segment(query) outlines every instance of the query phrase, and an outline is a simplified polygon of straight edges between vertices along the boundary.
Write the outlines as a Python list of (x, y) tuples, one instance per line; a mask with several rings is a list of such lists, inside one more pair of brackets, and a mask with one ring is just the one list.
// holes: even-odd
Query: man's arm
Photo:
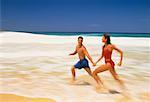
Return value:
[(119, 61), (118, 65), (121, 66), (123, 58), (123, 52), (114, 45), (113, 44), (113, 49), (120, 53), (120, 63)]
[(70, 55), (75, 55), (77, 52), (77, 47), (74, 52), (69, 54)]
[(85, 55), (86, 55), (93, 65), (94, 67), (95, 65), (95, 64), (92, 59), (85, 47), (83, 49)]

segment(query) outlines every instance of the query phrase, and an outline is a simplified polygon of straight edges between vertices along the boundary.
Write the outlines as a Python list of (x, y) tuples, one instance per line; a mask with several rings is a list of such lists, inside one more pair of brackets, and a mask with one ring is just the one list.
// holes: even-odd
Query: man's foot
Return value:
[(75, 83), (75, 79), (72, 79), (69, 84), (74, 85)]

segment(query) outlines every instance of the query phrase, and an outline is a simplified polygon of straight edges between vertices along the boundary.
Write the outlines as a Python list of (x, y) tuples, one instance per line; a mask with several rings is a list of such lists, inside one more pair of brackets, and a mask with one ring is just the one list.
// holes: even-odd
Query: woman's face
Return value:
[(107, 42), (107, 38), (106, 40), (104, 36), (102, 36), (102, 42), (105, 43)]

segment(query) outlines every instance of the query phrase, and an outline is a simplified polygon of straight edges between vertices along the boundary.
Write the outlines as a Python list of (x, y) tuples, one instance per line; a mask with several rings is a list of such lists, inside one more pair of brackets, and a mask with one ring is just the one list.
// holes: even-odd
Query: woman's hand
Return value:
[(120, 62), (116, 65), (121, 66), (122, 64), (122, 62)]

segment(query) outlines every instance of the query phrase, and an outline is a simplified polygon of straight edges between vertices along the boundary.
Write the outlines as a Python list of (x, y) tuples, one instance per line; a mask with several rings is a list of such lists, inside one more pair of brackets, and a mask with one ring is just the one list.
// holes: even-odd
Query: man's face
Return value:
[(84, 39), (79, 38), (78, 40), (78, 44), (82, 44), (83, 40)]

